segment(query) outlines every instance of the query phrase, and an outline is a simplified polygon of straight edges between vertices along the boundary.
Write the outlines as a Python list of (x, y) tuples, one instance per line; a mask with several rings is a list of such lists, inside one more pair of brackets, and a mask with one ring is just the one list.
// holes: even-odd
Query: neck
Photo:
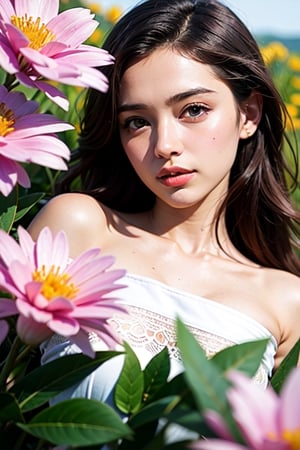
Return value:
[(203, 208), (190, 208), (176, 209), (157, 203), (153, 209), (149, 214), (149, 230), (155, 234), (173, 242), (181, 248), (185, 253), (192, 254), (198, 254), (209, 253), (215, 255), (225, 254), (227, 253), (231, 254), (234, 248), (229, 239), (225, 224), (225, 220), (222, 215), (219, 221), (217, 233), (218, 240), (216, 236), (216, 219), (215, 215), (216, 211), (212, 208), (206, 210)]

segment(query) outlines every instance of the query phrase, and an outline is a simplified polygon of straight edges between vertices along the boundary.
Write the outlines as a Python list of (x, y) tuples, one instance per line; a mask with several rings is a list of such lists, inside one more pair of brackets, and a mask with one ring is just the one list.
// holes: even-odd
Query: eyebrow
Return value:
[[(176, 94), (168, 99), (166, 102), (167, 106), (171, 106), (172, 105), (188, 98), (192, 96), (202, 94), (200, 95), (215, 93), (215, 91), (205, 88), (201, 87), (197, 87), (192, 89)], [(118, 114), (119, 113), (126, 111), (132, 111), (136, 110), (147, 109), (147, 105), (142, 103), (126, 104), (127, 103), (120, 105), (117, 110)]]

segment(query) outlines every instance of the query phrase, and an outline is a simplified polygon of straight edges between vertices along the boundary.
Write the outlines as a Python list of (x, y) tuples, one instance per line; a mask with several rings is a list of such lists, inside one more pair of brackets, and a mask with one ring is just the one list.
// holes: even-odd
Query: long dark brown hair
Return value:
[[(126, 212), (136, 212), (152, 209), (155, 199), (154, 195), (139, 179), (128, 160), (120, 142), (117, 119), (118, 90), (120, 81), (125, 70), (136, 61), (146, 57), (159, 47), (168, 46), (180, 53), (202, 63), (210, 65), (219, 78), (229, 86), (238, 104), (245, 101), (254, 90), (262, 95), (263, 103), (262, 118), (254, 135), (248, 139), (240, 141), (236, 159), (231, 171), (229, 190), (219, 212), (216, 228), (221, 214), (225, 212), (227, 230), (234, 245), (247, 257), (263, 266), (281, 269), (300, 275), (300, 262), (293, 249), (299, 241), (300, 214), (295, 209), (290, 199), (291, 189), (297, 185), (298, 170), (297, 155), (285, 134), (285, 129), (287, 114), (285, 106), (262, 59), (258, 45), (249, 31), (236, 15), (226, 6), (214, 0), (146, 0), (124, 15), (109, 34), (103, 47), (116, 57), (114, 65), (100, 69), (108, 76), (110, 84), (108, 93), (103, 94), (93, 90), (89, 91), (86, 99), (78, 150), (74, 154), (74, 162), (59, 192), (70, 190), (73, 181), (80, 176), (83, 191), (89, 193), (106, 205), (116, 210)], [(284, 143), (294, 164), (294, 174), (288, 167), (285, 160)]]

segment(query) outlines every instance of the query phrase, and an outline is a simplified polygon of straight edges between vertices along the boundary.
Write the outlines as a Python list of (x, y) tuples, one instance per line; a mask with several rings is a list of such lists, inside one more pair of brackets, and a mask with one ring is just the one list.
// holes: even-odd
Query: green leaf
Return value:
[(8, 393), (0, 393), (0, 423), (5, 423), (11, 421), (15, 421), (13, 422), (19, 421), (23, 422), (24, 420), (20, 409), (18, 404), (16, 400), (13, 396)]
[(101, 444), (116, 440), (131, 434), (131, 430), (127, 425), (123, 423), (119, 415), (111, 408), (107, 405), (92, 399), (78, 399), (66, 400), (44, 410), (38, 414), (27, 424), (18, 423), (17, 425), (27, 433), (56, 445), (79, 446)]
[(180, 397), (177, 395), (172, 395), (174, 396), (169, 396), (150, 403), (147, 405), (137, 413), (130, 418), (128, 422), (131, 428), (135, 429), (166, 416), (178, 403), (180, 401)]
[(271, 384), (275, 392), (279, 393), (285, 381), (291, 370), (297, 366), (299, 358), (300, 350), (300, 338), (281, 363), (277, 369), (275, 373), (271, 379)]
[(14, 385), (10, 390), (18, 399), (22, 410), (24, 412), (34, 409), (45, 403), (57, 394), (67, 388), (82, 380), (103, 363), (109, 359), (122, 353), (121, 352), (109, 351), (97, 352), (94, 359), (82, 354), (67, 355), (46, 364), (32, 371), (19, 382)]
[(2, 194), (0, 197), (0, 228), (7, 232), (8, 233), (10, 232), (14, 222), (17, 209), (17, 191), (18, 190), (14, 189), (9, 196), (5, 197)]
[(228, 414), (229, 409), (226, 397), (226, 393), (229, 383), (223, 376), (222, 372), (213, 361), (208, 359), (204, 351), (200, 346), (192, 334), (180, 319), (177, 319), (177, 329), (178, 347), (181, 353), (187, 382), (194, 394), (196, 403), (200, 411), (203, 409), (211, 409), (216, 411), (223, 416)]
[(149, 402), (153, 397), (167, 382), (168, 377), (170, 372), (170, 360), (168, 350), (166, 346), (164, 349), (153, 357), (145, 368), (144, 371), (144, 391), (143, 398), (145, 402)]
[(259, 367), (265, 351), (268, 339), (263, 339), (254, 341), (242, 343), (228, 347), (222, 350), (213, 356), (212, 359), (216, 364), (223, 372), (227, 372), (231, 370), (237, 370), (243, 372), (250, 377), (253, 377), (257, 371)]
[(141, 408), (144, 386), (144, 376), (138, 359), (134, 352), (125, 341), (124, 345), (126, 353), (124, 364), (119, 378), (115, 387), (115, 403), (119, 410), (126, 414), (136, 413)]
[(184, 406), (179, 405), (179, 407), (172, 411), (167, 420), (171, 423), (175, 423), (191, 431), (193, 431), (203, 436), (208, 437), (213, 435), (213, 432), (209, 429), (202, 416), (198, 411), (189, 410)]
[(44, 193), (33, 193), (28, 195), (20, 197), (19, 200), (18, 205), (18, 209), (15, 217), (15, 221), (17, 221), (21, 219), (39, 202), (45, 195)]

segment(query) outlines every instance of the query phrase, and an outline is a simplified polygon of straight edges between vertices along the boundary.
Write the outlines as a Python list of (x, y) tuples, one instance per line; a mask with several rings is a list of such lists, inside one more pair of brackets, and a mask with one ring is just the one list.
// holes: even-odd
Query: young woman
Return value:
[[(69, 239), (73, 258), (90, 247), (100, 247), (104, 253), (116, 256), (116, 266), (128, 269), (124, 281), (127, 287), (118, 292), (121, 302), (127, 306), (128, 316), (115, 316), (110, 319), (122, 339), (131, 344), (143, 366), (166, 345), (169, 349), (173, 376), (181, 369), (173, 320), (177, 315), (186, 323), (209, 355), (231, 344), (268, 337), (269, 343), (256, 380), (265, 386), (269, 377), (299, 338), (300, 296), (300, 264), (294, 250), (299, 239), (300, 216), (290, 201), (287, 182), (297, 178), (287, 168), (283, 149), (286, 110), (261, 57), (257, 44), (249, 32), (232, 11), (217, 1), (201, 0), (147, 0), (128, 12), (113, 29), (104, 46), (115, 58), (115, 64), (105, 70), (110, 82), (109, 92), (104, 94), (94, 91), (88, 92), (78, 152), (60, 193), (45, 206), (30, 226), (31, 235), (35, 238), (43, 226), (49, 226), (54, 232), (64, 229)], [(122, 358), (114, 358), (103, 365), (80, 385), (61, 396), (87, 395), (110, 402), (114, 384), (122, 365)], [(75, 350), (69, 343), (54, 337), (44, 345), (44, 362)], [(82, 182), (82, 192), (67, 193), (79, 175)], [(104, 348), (96, 339), (95, 348)]]

